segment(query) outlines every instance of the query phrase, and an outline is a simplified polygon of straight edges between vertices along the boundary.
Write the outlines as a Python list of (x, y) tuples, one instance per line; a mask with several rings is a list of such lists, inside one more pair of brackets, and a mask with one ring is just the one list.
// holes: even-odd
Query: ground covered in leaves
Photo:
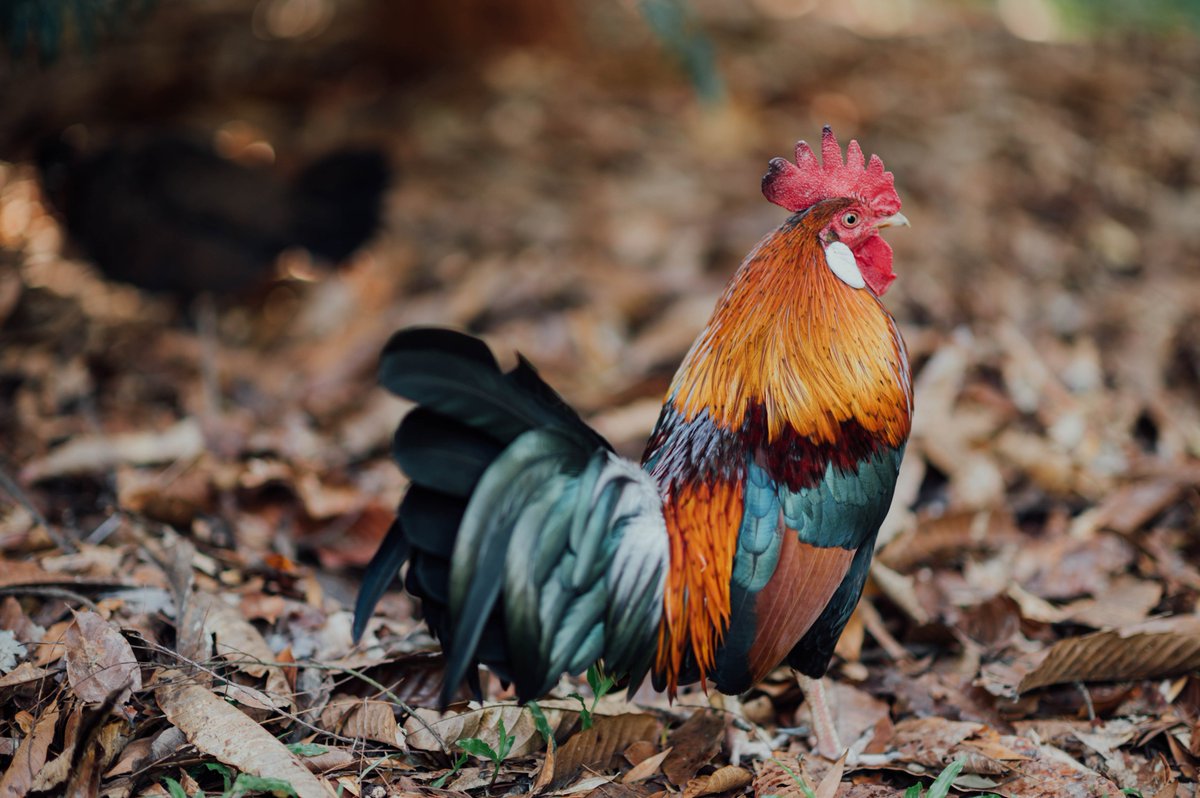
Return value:
[[(260, 297), (218, 304), (215, 346), (190, 306), (105, 281), (72, 252), (27, 163), (0, 164), (0, 795), (217, 795), (259, 791), (306, 796), (465, 795), (896, 795), (949, 771), (955, 793), (1013, 796), (1195, 796), (1200, 754), (1200, 168), (1200, 40), (1182, 32), (1032, 44), (991, 19), (930, 2), (911, 14), (802, 12), (808, 5), (765, 0), (751, 5), (704, 2), (696, 21), (715, 44), (724, 96), (703, 101), (632, 8), (583, 4), (533, 41), (396, 84), (357, 70), (312, 86), (312, 105), (285, 113), (270, 91), (172, 111), (171, 124), (221, 124), (230, 152), (267, 143), (280, 153), (354, 133), (384, 147), (397, 169), (383, 230), (343, 271), (315, 279), (299, 253), (284, 258), (291, 276)], [(405, 324), (442, 323), (481, 333), (501, 354), (521, 350), (622, 452), (638, 457), (670, 376), (741, 256), (783, 216), (757, 193), (765, 162), (826, 123), (884, 157), (913, 226), (892, 235), (899, 279), (887, 298), (906, 335), (916, 376), (916, 425), (866, 595), (840, 645), (830, 684), (847, 763), (810, 756), (808, 712), (789, 673), (781, 669), (735, 706), (693, 689), (674, 704), (648, 691), (632, 697), (577, 678), (531, 711), (484, 676), (486, 700), (436, 711), (440, 661), (408, 598), (387, 596), (358, 646), (349, 635), (354, 587), (406, 486), (388, 457), (391, 432), (405, 407), (373, 386), (374, 359), (390, 332)], [(228, 57), (220, 69), (254, 68)]]

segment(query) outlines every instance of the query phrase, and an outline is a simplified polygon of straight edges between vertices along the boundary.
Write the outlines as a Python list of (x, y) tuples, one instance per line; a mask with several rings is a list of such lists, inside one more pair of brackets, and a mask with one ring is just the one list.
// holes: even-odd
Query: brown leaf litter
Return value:
[[(509, 0), (507, 23), (481, 14), (490, 0), (458, 0), (397, 21), (390, 3), (303, 4), (232, 1), (152, 15), (133, 35), (100, 42), (85, 68), (69, 58), (10, 81), (0, 119), (0, 339), (0, 795), (130, 796), (223, 791), (221, 769), (287, 781), (299, 795), (616, 796), (896, 796), (962, 758), (954, 795), (1196, 797), (1200, 766), (1200, 345), (1200, 240), (1197, 229), (1200, 38), (1182, 27), (1169, 33), (1071, 30), (1051, 0), (992, 6), (712, 1), (685, 5), (714, 45), (727, 100), (706, 106), (646, 26), (638, 4)], [(638, 457), (671, 376), (736, 263), (781, 216), (756, 194), (763, 164), (827, 122), (885, 158), (914, 227), (892, 237), (899, 279), (884, 300), (899, 320), (914, 368), (915, 428), (863, 602), (839, 645), (828, 688), (848, 755), (839, 766), (810, 754), (808, 708), (786, 668), (770, 675), (734, 709), (690, 688), (673, 705), (651, 690), (602, 698), (584, 730), (585, 683), (567, 678), (540, 704), (552, 742), (501, 681), (481, 669), (481, 701), (464, 689), (441, 708), (442, 662), (409, 597), (390, 591), (355, 646), (350, 611), (362, 567), (387, 529), (407, 481), (389, 460), (391, 435), (406, 406), (374, 387), (374, 358), (392, 330), (407, 324), (446, 324), (479, 333), (505, 358), (518, 349), (627, 456)], [(282, 170), (340, 142), (380, 146), (397, 167), (382, 232), (338, 271), (321, 277), (298, 251), (280, 258), (281, 279), (256, 295), (218, 303), (214, 340), (201, 335), (195, 308), (106, 281), (80, 259), (42, 193), (31, 160), (36, 141), (67, 129), (100, 140), (129, 130), (208, 129), (229, 153), (269, 153)], [(501, 726), (511, 745), (493, 785), (491, 761), (461, 755), (467, 738), (501, 749)], [(731, 761), (748, 740), (758, 760)]]

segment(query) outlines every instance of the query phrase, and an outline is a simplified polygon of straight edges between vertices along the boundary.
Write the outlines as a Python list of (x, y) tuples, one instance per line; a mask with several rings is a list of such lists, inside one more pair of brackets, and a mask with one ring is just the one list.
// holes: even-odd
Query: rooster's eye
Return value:
[(854, 227), (860, 222), (859, 216), (855, 213), (851, 212), (844, 215), (842, 221), (846, 227)]

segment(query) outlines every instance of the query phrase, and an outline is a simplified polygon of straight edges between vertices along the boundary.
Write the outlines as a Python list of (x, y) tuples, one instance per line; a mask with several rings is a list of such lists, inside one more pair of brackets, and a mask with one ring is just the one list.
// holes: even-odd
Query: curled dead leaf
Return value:
[(710, 775), (696, 777), (690, 781), (683, 793), (683, 798), (699, 798), (699, 796), (716, 795), (740, 789), (750, 784), (753, 778), (750, 772), (738, 766), (729, 765), (720, 768)]
[(328, 730), (350, 737), (367, 739), (404, 749), (405, 745), (405, 734), (396, 721), (393, 704), (387, 701), (355, 699), (336, 699), (330, 702), (321, 713), (321, 725)]
[(78, 697), (85, 702), (99, 703), (115, 692), (122, 693), (118, 703), (123, 703), (132, 691), (140, 690), (142, 686), (140, 667), (129, 643), (121, 634), (115, 625), (93, 612), (83, 611), (75, 614), (75, 622), (65, 631), (66, 663), (68, 681)]

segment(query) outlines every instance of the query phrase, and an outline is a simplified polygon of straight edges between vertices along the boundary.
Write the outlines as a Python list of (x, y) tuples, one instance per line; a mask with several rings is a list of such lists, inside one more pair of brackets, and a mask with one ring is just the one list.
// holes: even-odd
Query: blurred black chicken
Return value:
[(268, 283), (274, 275), (276, 257), (292, 246), (304, 247), (317, 258), (335, 264), (346, 259), (372, 236), (380, 222), (382, 200), (390, 175), (384, 155), (372, 150), (341, 150), (314, 161), (289, 182), (267, 168), (250, 168), (219, 156), (202, 143), (172, 132), (130, 138), (93, 150), (82, 150), (57, 137), (42, 144), (36, 160), (45, 196), (64, 223), (72, 242), (109, 278), (188, 299), (202, 293), (240, 296)]

